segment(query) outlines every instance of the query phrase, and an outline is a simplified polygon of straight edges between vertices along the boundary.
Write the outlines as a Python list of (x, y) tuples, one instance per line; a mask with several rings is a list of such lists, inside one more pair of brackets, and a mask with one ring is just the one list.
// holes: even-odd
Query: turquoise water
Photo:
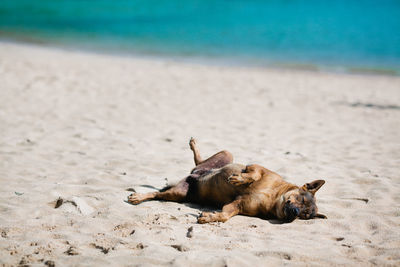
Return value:
[(56, 0), (0, 0), (0, 38), (5, 39), (14, 39), (68, 45), (90, 49), (101, 49), (139, 54), (157, 54), (187, 57), (199, 57), (245, 61), (263, 65), (276, 64), (308, 65), (355, 68), (389, 69), (400, 72), (400, 0), (337, 0), (333, 1), (315, 0), (270, 0), (232, 0), (228, 1), (208, 0)]

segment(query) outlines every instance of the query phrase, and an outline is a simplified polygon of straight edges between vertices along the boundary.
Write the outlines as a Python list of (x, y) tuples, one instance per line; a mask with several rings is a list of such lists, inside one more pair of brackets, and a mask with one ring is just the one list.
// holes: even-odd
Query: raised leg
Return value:
[(228, 164), (232, 163), (233, 159), (232, 154), (227, 151), (222, 151), (217, 153), (206, 160), (202, 161), (195, 139), (191, 138), (189, 144), (194, 153), (194, 158), (196, 166), (192, 171), (190, 175), (184, 179), (175, 186), (167, 190), (162, 192), (140, 193), (133, 193), (128, 197), (128, 201), (133, 204), (138, 204), (144, 201), (151, 200), (162, 200), (178, 202), (184, 202), (187, 198), (188, 193), (189, 189), (189, 183), (196, 183), (197, 179), (210, 170), (216, 168), (220, 168)]
[(238, 199), (224, 206), (223, 207), (222, 212), (204, 212), (200, 215), (198, 219), (198, 223), (202, 224), (212, 222), (224, 222), (231, 218), (232, 217), (239, 214), (241, 210), (240, 211), (240, 206), (241, 200)]
[(196, 168), (206, 169), (211, 170), (209, 169), (221, 168), (233, 162), (233, 157), (231, 153), (225, 150), (224, 150), (215, 154), (209, 158), (200, 163)]
[(177, 202), (183, 202), (186, 198), (189, 187), (188, 183), (184, 180), (167, 190), (163, 192), (138, 193), (133, 193), (129, 196), (128, 197), (128, 202), (129, 202), (133, 204), (138, 204), (144, 201), (151, 200), (163, 200)]
[(199, 149), (197, 148), (197, 144), (195, 138), (191, 138), (190, 142), (190, 146), (194, 154), (194, 159), (197, 167), (192, 170), (192, 173), (196, 173), (194, 172), (199, 171), (209, 170), (217, 168), (221, 168), (224, 166), (233, 162), (233, 157), (231, 153), (225, 150), (217, 153), (205, 160), (202, 160), (200, 156)]
[(196, 141), (192, 136), (189, 142), (190, 149), (193, 151), (194, 157), (194, 161), (196, 166), (200, 164), (202, 161), (199, 150), (197, 146), (197, 142)]

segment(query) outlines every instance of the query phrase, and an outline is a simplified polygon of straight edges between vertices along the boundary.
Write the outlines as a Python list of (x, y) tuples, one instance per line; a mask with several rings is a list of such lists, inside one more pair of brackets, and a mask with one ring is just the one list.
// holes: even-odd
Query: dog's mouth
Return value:
[(297, 218), (295, 217), (298, 217), (300, 213), (300, 209), (297, 207), (293, 205), (288, 201), (289, 202), (286, 202), (283, 209), (286, 221), (291, 222)]
[(303, 220), (307, 220), (312, 219), (315, 217), (315, 213), (314, 212), (310, 213), (307, 213), (303, 212), (299, 214), (299, 218)]

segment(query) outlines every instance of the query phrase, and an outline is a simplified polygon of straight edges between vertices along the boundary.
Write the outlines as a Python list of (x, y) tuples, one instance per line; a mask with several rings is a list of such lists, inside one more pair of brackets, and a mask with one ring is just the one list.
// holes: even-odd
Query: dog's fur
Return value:
[(203, 161), (197, 148), (196, 141), (192, 138), (189, 143), (194, 155), (195, 167), (189, 176), (182, 180), (176, 185), (160, 191), (142, 194), (134, 193), (128, 197), (128, 201), (133, 204), (137, 204), (147, 200), (162, 200), (180, 202), (191, 202), (219, 207), (223, 207), (221, 212), (203, 212), (198, 219), (198, 223), (223, 222), (238, 214), (270, 218), (276, 218), (283, 221), (290, 222), (297, 218), (303, 219), (326, 218), (326, 216), (318, 213), (314, 195), (325, 182), (324, 180), (316, 180), (299, 187), (283, 180), (281, 176), (259, 165), (248, 165), (232, 164), (233, 158), (230, 152), (222, 151)]

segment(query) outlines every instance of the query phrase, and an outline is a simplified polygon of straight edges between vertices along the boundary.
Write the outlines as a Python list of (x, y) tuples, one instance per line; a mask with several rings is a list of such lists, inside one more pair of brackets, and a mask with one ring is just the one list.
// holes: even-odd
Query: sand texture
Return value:
[[(362, 266), (375, 265), (400, 266), (400, 77), (337, 74), (196, 64), (171, 60), (130, 58), (1, 43), (0, 54), (0, 265), (67, 266), (301, 266)], [(195, 205), (156, 201), (146, 202), (136, 206), (125, 203), (130, 187), (139, 192), (150, 192), (185, 177), (194, 165), (188, 142), (191, 136), (196, 136), (203, 158), (223, 149), (231, 151), (235, 157), (235, 162), (244, 164), (257, 163), (277, 172), (290, 182), (300, 185), (316, 179), (325, 179), (326, 183), (317, 194), (318, 211), (327, 215), (327, 220), (297, 220), (289, 224), (279, 224), (275, 221), (237, 215), (227, 222), (202, 225), (196, 223), (198, 214), (211, 209)]]

